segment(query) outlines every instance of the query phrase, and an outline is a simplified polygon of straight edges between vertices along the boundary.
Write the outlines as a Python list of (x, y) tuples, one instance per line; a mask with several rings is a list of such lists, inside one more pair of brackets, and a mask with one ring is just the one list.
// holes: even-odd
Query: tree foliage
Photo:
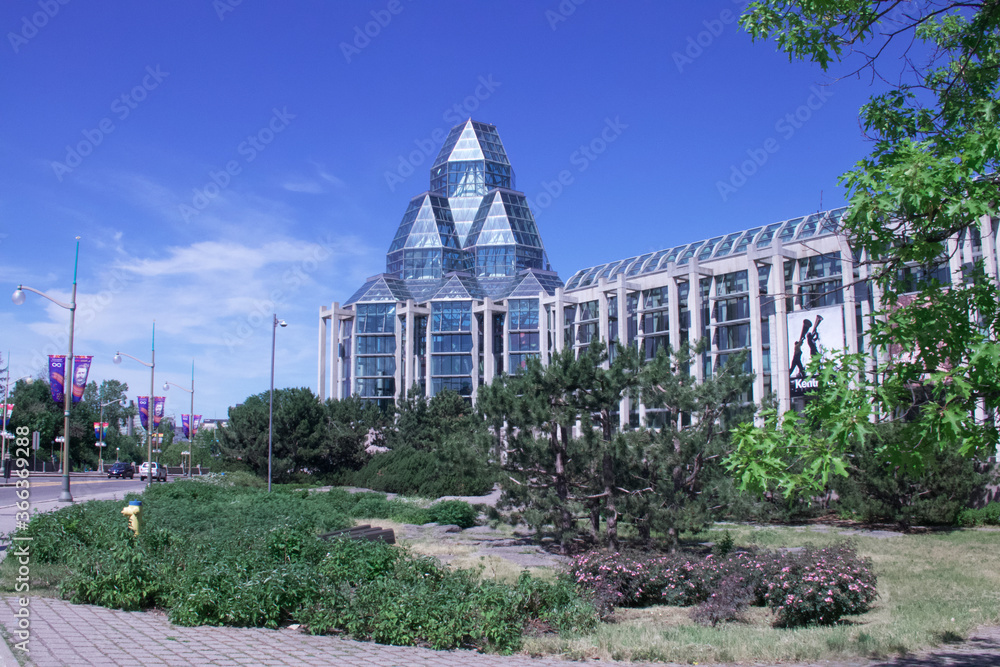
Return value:
[[(580, 521), (589, 522), (591, 539), (603, 537), (613, 549), (617, 547), (619, 522), (630, 523), (646, 539), (656, 529), (675, 547), (681, 530), (702, 527), (709, 516), (704, 496), (707, 471), (718, 471), (718, 458), (727, 445), (726, 431), (743, 404), (751, 379), (742, 369), (742, 359), (734, 360), (700, 383), (690, 373), (694, 353), (686, 345), (675, 351), (662, 350), (656, 359), (640, 366), (636, 350), (617, 348), (611, 362), (605, 345), (597, 341), (580, 353), (570, 347), (554, 355), (546, 367), (533, 358), (521, 375), (498, 377), (491, 386), (479, 389), (480, 405), (489, 424), (506, 422), (502, 480), (504, 504), (524, 509), (525, 520), (539, 527), (552, 525), (561, 549), (569, 552), (573, 541), (581, 536)], [(618, 427), (620, 402), (624, 397), (639, 398), (664, 419), (633, 432), (621, 432)], [(603, 536), (598, 535), (601, 523), (606, 527)]]
[[(871, 153), (840, 178), (849, 193), (850, 211), (842, 222), (863, 271), (880, 294), (884, 310), (876, 314), (869, 334), (872, 348), (880, 353), (880, 365), (872, 369), (863, 355), (840, 357), (833, 366), (843, 374), (832, 391), (818, 393), (802, 421), (767, 413), (763, 429), (743, 428), (736, 438), (740, 445), (730, 465), (747, 487), (778, 486), (787, 494), (813, 491), (826, 485), (831, 473), (845, 473), (848, 453), (867, 437), (866, 420), (906, 417), (905, 434), (879, 453), (896, 462), (918, 468), (948, 447), (973, 458), (994, 454), (999, 434), (996, 417), (1000, 404), (1000, 305), (996, 280), (981, 264), (953, 272), (948, 288), (927, 277), (947, 268), (957, 240), (978, 241), (982, 222), (991, 218), (994, 232), (981, 242), (995, 244), (1000, 146), (1000, 6), (998, 0), (905, 2), (897, 0), (760, 0), (749, 5), (740, 22), (755, 39), (773, 38), (790, 59), (816, 62), (824, 71), (836, 64), (871, 75), (879, 90), (860, 111), (860, 122), (872, 143)], [(848, 386), (858, 397), (843, 404)], [(822, 435), (819, 439), (803, 430), (808, 426)]]
[[(74, 467), (96, 467), (99, 456), (93, 424), (102, 417), (101, 404), (108, 403), (103, 410), (103, 421), (110, 423), (105, 438), (104, 457), (106, 461), (118, 450), (122, 460), (144, 460), (144, 449), (140, 452), (138, 435), (127, 436), (127, 424), (137, 413), (135, 406), (122, 407), (118, 402), (127, 397), (128, 385), (116, 380), (104, 380), (99, 387), (94, 381), (86, 386), (81, 401), (72, 405), (70, 416), (70, 459)], [(61, 444), (54, 442), (55, 438), (64, 434), (63, 404), (52, 401), (48, 380), (36, 378), (30, 381), (20, 380), (10, 388), (10, 402), (15, 405), (8, 426), (8, 431), (25, 426), (32, 432), (38, 430), (40, 441), (39, 459), (48, 458), (51, 451), (57, 460), (61, 458)]]
[[(274, 390), (271, 442), (272, 481), (289, 483), (302, 475), (321, 476), (345, 469), (358, 469), (366, 460), (365, 449), (371, 430), (384, 427), (385, 417), (376, 407), (357, 398), (320, 403), (309, 388), (287, 388)], [(263, 392), (247, 398), (242, 404), (230, 409), (228, 426), (219, 431), (219, 447), (223, 456), (240, 461), (257, 475), (266, 476), (268, 468), (268, 449), (270, 393)]]

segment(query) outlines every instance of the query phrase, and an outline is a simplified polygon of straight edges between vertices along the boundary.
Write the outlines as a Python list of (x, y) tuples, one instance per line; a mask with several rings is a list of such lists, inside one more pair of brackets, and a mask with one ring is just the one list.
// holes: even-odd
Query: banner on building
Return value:
[(92, 356), (74, 356), (74, 378), (72, 391), (73, 391), (72, 403), (78, 403), (82, 398), (86, 385), (92, 360)]
[(794, 398), (803, 396), (809, 391), (818, 387), (818, 379), (807, 375), (807, 368), (814, 357), (822, 358), (827, 350), (839, 350), (844, 348), (844, 334), (843, 311), (841, 306), (790, 312), (787, 317), (790, 396)]
[(50, 392), (53, 400), (58, 404), (63, 404), (65, 400), (64, 388), (66, 355), (49, 355), (49, 372)]
[(182, 426), (185, 437), (190, 440), (197, 432), (200, 426), (200, 422), (202, 417), (201, 415), (194, 415), (192, 420), (191, 415), (186, 414), (182, 414)]

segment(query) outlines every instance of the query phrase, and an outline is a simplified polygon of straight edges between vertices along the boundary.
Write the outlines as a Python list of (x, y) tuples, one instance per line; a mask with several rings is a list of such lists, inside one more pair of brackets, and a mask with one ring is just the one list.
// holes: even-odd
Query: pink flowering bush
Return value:
[(705, 605), (695, 616), (696, 620), (713, 625), (720, 621), (737, 618), (745, 605), (768, 606), (776, 613), (776, 624), (787, 627), (811, 624), (833, 624), (843, 616), (867, 611), (877, 596), (875, 576), (867, 559), (859, 558), (850, 543), (824, 549), (807, 549), (800, 553), (745, 551), (731, 553), (724, 557), (672, 554), (651, 556), (646, 554), (594, 551), (575, 557), (567, 574), (577, 585), (590, 591), (599, 607), (606, 612), (615, 607), (641, 607), (659, 604), (678, 606)]
[(786, 564), (767, 582), (766, 605), (776, 612), (776, 625), (791, 627), (813, 624), (826, 625), (834, 624), (843, 616), (863, 613), (869, 610), (877, 596), (876, 581), (869, 559), (859, 557), (849, 542), (837, 546), (823, 549), (807, 549), (799, 554), (790, 554), (785, 558)]

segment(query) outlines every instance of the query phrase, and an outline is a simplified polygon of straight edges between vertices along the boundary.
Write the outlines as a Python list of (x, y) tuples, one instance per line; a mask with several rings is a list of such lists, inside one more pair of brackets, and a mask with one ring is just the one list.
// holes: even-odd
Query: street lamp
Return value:
[[(122, 398), (103, 403), (100, 406), (99, 416), (100, 432), (98, 447), (100, 451), (99, 456), (99, 465), (98, 472), (103, 474), (103, 449), (106, 445), (105, 440), (105, 431), (103, 419), (103, 411), (104, 407), (117, 403), (123, 408), (127, 406), (127, 401), (123, 396)], [(116, 455), (116, 463), (117, 461), (117, 453)]]
[[(189, 426), (188, 436), (193, 450), (193, 445), (195, 430), (194, 399), (194, 362), (192, 359), (191, 380), (191, 390), (184, 387), (168, 381), (164, 383), (163, 388), (166, 392), (171, 385), (190, 394), (190, 403)], [(190, 456), (189, 456), (187, 477), (191, 476)]]
[[(151, 347), (152, 360), (148, 363), (131, 355), (125, 353), (117, 352), (112, 361), (117, 365), (121, 364), (123, 356), (134, 360), (145, 366), (149, 367), (151, 372), (150, 381), (150, 390), (147, 408), (147, 448), (148, 450), (147, 461), (151, 468), (152, 456), (152, 434), (154, 422), (155, 408), (155, 398), (154, 394), (155, 380), (155, 322), (154, 320)], [(149, 470), (150, 474), (148, 476), (147, 487), (151, 486), (152, 480), (151, 470)]]
[[(6, 460), (7, 456), (7, 440), (15, 436), (7, 432), (7, 408), (9, 397), (10, 374), (9, 369), (9, 354), (8, 356), (8, 364), (7, 368), (3, 369), (6, 374), (6, 378), (3, 385), (4, 389), (4, 394), (2, 408), (2, 429), (0, 429), (0, 438), (2, 438), (2, 444), (0, 444), (0, 461)], [(14, 380), (15, 385), (22, 380), (26, 380), (30, 384), (33, 380), (32, 376), (28, 375)]]
[(272, 478), (272, 456), (273, 448), (272, 444), (273, 424), (273, 402), (274, 380), (275, 350), (276, 332), (277, 326), (286, 327), (287, 323), (283, 320), (278, 320), (276, 314), (274, 314), (272, 330), (272, 346), (271, 365), (270, 384), (269, 407), (268, 457), (268, 492), (271, 492)]
[(70, 447), (70, 410), (72, 399), (74, 375), (73, 370), (73, 351), (77, 282), (77, 274), (80, 237), (76, 237), (76, 247), (71, 300), (68, 304), (57, 300), (40, 291), (22, 284), (13, 293), (12, 300), (15, 305), (22, 305), (26, 299), (25, 291), (30, 291), (43, 297), (61, 307), (70, 311), (69, 343), (69, 350), (64, 375), (64, 428), (63, 451), (63, 469), (62, 490), (58, 500), (64, 502), (72, 502), (69, 471), (70, 465), (69, 457)]

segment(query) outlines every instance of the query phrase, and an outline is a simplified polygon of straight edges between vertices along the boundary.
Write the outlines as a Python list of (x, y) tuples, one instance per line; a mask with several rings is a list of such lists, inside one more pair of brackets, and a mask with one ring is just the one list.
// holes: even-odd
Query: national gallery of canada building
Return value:
[[(318, 388), (320, 399), (359, 396), (387, 406), (415, 387), (430, 397), (447, 387), (474, 402), (478, 389), (501, 373), (515, 373), (533, 356), (546, 363), (550, 355), (569, 347), (582, 351), (596, 339), (638, 347), (644, 358), (652, 359), (659, 349), (706, 338), (710, 343), (693, 370), (699, 380), (709, 375), (735, 353), (746, 352), (746, 369), (754, 374), (753, 402), (773, 396), (784, 411), (794, 406), (811, 384), (804, 371), (810, 357), (827, 349), (866, 350), (866, 321), (882, 307), (878, 290), (868, 283), (865, 264), (857, 261), (838, 225), (845, 208), (819, 212), (575, 271), (564, 283), (550, 265), (535, 221), (524, 194), (515, 190), (515, 175), (495, 126), (469, 119), (451, 130), (430, 170), (430, 190), (411, 198), (386, 255), (386, 272), (369, 278), (345, 303), (320, 308)], [(961, 281), (965, 267), (982, 258), (992, 279), (997, 280), (996, 220), (983, 219), (980, 229), (949, 241), (949, 260), (933, 275), (944, 283)], [(625, 399), (619, 414), (622, 425), (657, 424), (657, 414)], [(916, 270), (904, 279), (917, 281), (927, 277)]]

